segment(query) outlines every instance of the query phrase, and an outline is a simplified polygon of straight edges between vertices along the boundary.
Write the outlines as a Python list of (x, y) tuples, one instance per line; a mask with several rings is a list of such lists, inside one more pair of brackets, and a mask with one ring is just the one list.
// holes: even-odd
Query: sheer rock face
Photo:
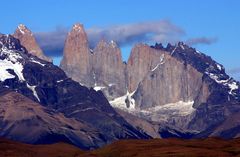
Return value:
[(135, 91), (138, 85), (149, 71), (152, 69), (158, 64), (160, 55), (158, 51), (149, 47), (148, 45), (142, 44), (137, 44), (132, 50), (129, 59), (127, 63), (128, 81), (128, 88), (129, 92), (131, 92)]
[(84, 26), (80, 24), (77, 24), (73, 25), (72, 29), (68, 34), (65, 43), (63, 60), (61, 62), (60, 66), (67, 74), (70, 77), (76, 81), (88, 86), (92, 84), (93, 79), (90, 74), (91, 74), (91, 55), (90, 50), (88, 45), (88, 41), (86, 33), (83, 27)]
[(122, 59), (121, 52), (116, 43), (112, 41), (108, 43), (102, 40), (99, 43), (96, 47), (93, 52), (93, 65), (92, 63), (94, 78), (94, 82), (95, 80), (93, 87), (97, 88), (98, 87), (102, 88), (102, 91), (104, 91), (105, 95), (110, 99), (121, 96), (125, 94), (127, 89), (126, 80), (125, 69), (126, 65), (122, 62)]
[[(169, 125), (173, 128), (181, 129), (196, 133), (195, 131), (200, 132), (213, 127), (224, 121), (229, 115), (239, 111), (240, 97), (239, 83), (228, 76), (225, 72), (224, 67), (207, 56), (199, 52), (183, 43), (180, 42), (175, 45), (169, 45), (165, 48), (160, 44), (151, 47), (143, 44), (138, 44), (133, 48), (127, 64), (127, 69), (128, 89), (129, 93), (110, 102), (113, 106), (134, 114), (141, 118), (160, 123), (165, 125)], [(206, 136), (206, 134), (201, 134), (198, 136)]]
[(39, 57), (39, 58), (49, 62), (52, 62), (52, 59), (44, 55), (43, 51), (42, 50), (37, 43), (33, 34), (25, 25), (21, 24), (20, 24), (15, 31), (16, 32), (12, 35), (16, 38), (20, 40), (21, 44), (22, 45), (26, 48), (29, 53), (35, 56)]
[[(129, 82), (130, 86), (129, 91), (136, 91), (134, 95), (137, 104), (140, 109), (145, 109), (150, 107), (154, 107), (159, 105), (163, 105), (171, 103), (175, 103), (180, 101), (187, 102), (196, 100), (199, 104), (200, 103), (206, 102), (207, 98), (209, 95), (208, 88), (204, 84), (202, 80), (203, 74), (199, 72), (194, 68), (190, 65), (185, 64), (179, 61), (168, 53), (164, 51), (157, 51), (149, 47), (143, 46), (138, 46), (133, 49), (134, 50), (132, 54), (135, 60), (134, 64), (127, 64), (133, 66), (128, 69), (133, 68), (129, 72), (131, 75)], [(146, 62), (143, 58), (149, 58)], [(204, 90), (203, 94), (199, 94), (203, 90)], [(135, 51), (137, 47), (138, 51)], [(130, 62), (132, 59), (130, 57)]]

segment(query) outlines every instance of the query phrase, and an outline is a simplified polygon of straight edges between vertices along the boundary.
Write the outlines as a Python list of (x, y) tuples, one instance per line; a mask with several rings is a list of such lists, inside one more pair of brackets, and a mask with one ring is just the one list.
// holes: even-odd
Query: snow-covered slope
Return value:
[[(138, 106), (136, 106), (135, 101), (133, 97), (134, 92), (130, 93), (128, 92), (127, 94), (121, 97), (117, 98), (112, 101), (110, 101), (110, 104), (115, 108), (122, 110), (140, 118), (157, 123), (170, 123), (174, 121), (185, 121), (185, 124), (188, 124), (192, 117), (193, 117), (196, 110), (193, 106), (194, 102), (193, 101), (185, 102), (181, 101), (157, 106), (151, 107), (144, 109), (138, 108)], [(175, 126), (178, 127), (185, 128), (186, 126), (181, 125), (183, 123), (179, 123), (180, 125), (176, 124)]]
[[(40, 102), (40, 100), (35, 89), (37, 85), (32, 85), (29, 81), (25, 79), (23, 71), (25, 64), (35, 64), (43, 66), (45, 66), (46, 62), (46, 61), (41, 60), (36, 57), (29, 54), (27, 52), (25, 48), (21, 46), (18, 40), (13, 38), (11, 35), (1, 35), (0, 42), (0, 64), (1, 68), (0, 69), (0, 81), (3, 82), (6, 80), (8, 81), (12, 79), (17, 80), (23, 84), (25, 84), (28, 89), (29, 90), (30, 90), (37, 101)], [(10, 86), (5, 86), (8, 87)]]

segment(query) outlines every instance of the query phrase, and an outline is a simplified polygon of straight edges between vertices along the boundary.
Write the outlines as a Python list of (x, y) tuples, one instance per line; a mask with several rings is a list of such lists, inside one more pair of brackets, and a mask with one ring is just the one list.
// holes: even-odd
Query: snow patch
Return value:
[(0, 81), (2, 82), (6, 80), (7, 79), (15, 78), (15, 76), (9, 73), (7, 70), (8, 69), (12, 68), (12, 65), (7, 62), (3, 60), (4, 61), (0, 61)]
[(194, 101), (186, 101), (188, 102), (178, 101), (180, 102), (165, 104), (166, 105), (161, 105), (154, 107), (149, 108), (145, 110), (141, 110), (145, 113), (151, 113), (149, 114), (153, 113), (160, 112), (163, 114), (165, 113), (166, 114), (167, 112), (171, 112), (170, 114), (174, 115), (177, 116), (175, 115), (181, 116), (185, 116), (189, 115), (195, 111), (195, 109), (193, 107)]
[(217, 68), (221, 71), (222, 69), (221, 65), (217, 64)]
[(102, 86), (95, 86), (94, 89), (96, 91), (102, 90), (103, 89), (107, 87)]
[(65, 80), (61, 79), (63, 80), (58, 80), (57, 83), (63, 82)]
[(128, 90), (127, 93), (124, 95), (120, 97), (113, 99), (115, 100), (110, 101), (110, 104), (114, 107), (122, 109), (122, 110), (135, 111), (135, 101), (132, 97), (135, 92), (135, 91), (131, 93), (130, 94)]
[(111, 87), (117, 84), (113, 83), (111, 83), (107, 85), (110, 87)]
[(177, 48), (177, 46), (175, 46), (175, 47), (171, 53), (171, 55), (173, 55)]
[(185, 50), (184, 46), (181, 44), (180, 46), (182, 50)]
[(25, 34), (25, 32), (24, 29), (25, 31), (25, 26), (22, 24), (21, 23), (18, 27), (19, 31), (23, 34)]
[(221, 84), (225, 86), (228, 86), (229, 90), (229, 91), (228, 93), (232, 95), (234, 95), (234, 90), (240, 89), (239, 88), (239, 87), (236, 81), (235, 81), (230, 78), (225, 80), (221, 80), (218, 75), (212, 73), (206, 72), (205, 72), (209, 77), (219, 84)]
[(165, 57), (163, 53), (160, 57), (160, 62), (152, 69), (151, 70), (152, 72), (156, 70), (159, 66), (165, 63), (164, 59)]
[(35, 86), (30, 86), (27, 82), (27, 87), (32, 91), (34, 96), (36, 97), (39, 102), (40, 102), (40, 100), (35, 89), (37, 87)]
[(46, 65), (42, 63), (33, 59), (31, 59), (31, 62), (36, 63), (42, 66), (44, 66)]
[(233, 91), (238, 89), (239, 87), (236, 82), (233, 82), (229, 84), (228, 85), (230, 89), (229, 94), (233, 95)]
[(96, 108), (88, 107), (90, 108), (80, 109), (76, 110), (71, 113), (71, 115), (74, 114), (81, 112), (84, 112), (90, 110), (98, 110)]
[(16, 75), (17, 75), (19, 80), (21, 81), (25, 81), (24, 76), (23, 78), (23, 74), (22, 72), (23, 68), (22, 64), (15, 62), (17, 63), (12, 63), (12, 62), (6, 59), (2, 60), (0, 60), (0, 79), (1, 81), (5, 81), (7, 79), (15, 78), (15, 76), (11, 74), (6, 70), (10, 69), (8, 70), (13, 70)]
[[(117, 108), (130, 113), (137, 116), (144, 117), (150, 120), (158, 122), (163, 121), (163, 122), (167, 122), (176, 118), (187, 117), (191, 116), (195, 113), (196, 109), (193, 108), (194, 101), (186, 101), (188, 102), (179, 101), (174, 103), (170, 103), (153, 107), (145, 108), (147, 109), (142, 109), (136, 108), (135, 100), (131, 96), (135, 93), (128, 93), (127, 91), (127, 94), (118, 98), (117, 98), (112, 101), (110, 101), (111, 106), (115, 108)], [(129, 102), (129, 106), (128, 107), (126, 102)]]

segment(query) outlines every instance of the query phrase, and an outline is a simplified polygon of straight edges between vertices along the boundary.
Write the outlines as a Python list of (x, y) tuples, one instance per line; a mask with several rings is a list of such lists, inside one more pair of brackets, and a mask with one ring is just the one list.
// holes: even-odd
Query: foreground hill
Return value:
[(33, 145), (25, 144), (17, 142), (4, 139), (0, 139), (0, 156), (3, 157), (48, 157), (72, 157), (76, 155), (77, 154), (81, 154), (84, 152), (79, 149), (78, 148), (68, 144), (62, 143), (53, 144), (49, 145)]
[(214, 138), (210, 138), (206, 139), (183, 140), (177, 139), (164, 139), (142, 140), (125, 140), (119, 141), (100, 149), (93, 151), (82, 151), (75, 147), (67, 144), (61, 143), (54, 144), (50, 145), (31, 145), (19, 143), (3, 139), (0, 139), (0, 156), (23, 157), (61, 157), (113, 157), (166, 157), (170, 156), (193, 157), (198, 157), (202, 156), (207, 157), (214, 157), (216, 156), (221, 157), (240, 156), (240, 139), (226, 140)]

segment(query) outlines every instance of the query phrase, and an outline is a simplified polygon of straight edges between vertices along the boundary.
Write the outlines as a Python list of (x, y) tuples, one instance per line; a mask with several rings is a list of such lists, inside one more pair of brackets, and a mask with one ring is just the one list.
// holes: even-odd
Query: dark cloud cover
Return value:
[(94, 46), (101, 39), (109, 40), (113, 40), (117, 42), (120, 46), (124, 46), (133, 44), (139, 42), (147, 42), (145, 43), (152, 42), (174, 42), (178, 40), (179, 38), (185, 34), (184, 30), (183, 30), (179, 27), (166, 20), (161, 21), (145, 22), (129, 24), (122, 25), (118, 25), (105, 28), (92, 28), (87, 30), (87, 32), (91, 46)]
[[(160, 21), (152, 21), (136, 23), (130, 24), (118, 25), (107, 27), (98, 27), (86, 29), (90, 46), (92, 48), (97, 44), (99, 40), (103, 39), (107, 41), (113, 40), (118, 43), (121, 47), (126, 46), (132, 45), (139, 42), (150, 43), (160, 42), (163, 43), (175, 43), (181, 41), (182, 37), (186, 34), (184, 30), (167, 20), (162, 20)], [(63, 27), (56, 27), (55, 31), (45, 32), (39, 32), (35, 33), (36, 38), (40, 46), (46, 54), (46, 55), (54, 57), (61, 56), (63, 51), (64, 42), (69, 28)], [(217, 38), (210, 38), (203, 37), (199, 38), (193, 38), (186, 41), (186, 43), (190, 45), (205, 44), (211, 44), (216, 42)]]
[(65, 39), (68, 32), (68, 29), (65, 27), (55, 27), (57, 28), (53, 31), (47, 32), (40, 32), (34, 33), (36, 37), (36, 39), (38, 43), (43, 50), (47, 56), (55, 57), (60, 56), (62, 55)]

